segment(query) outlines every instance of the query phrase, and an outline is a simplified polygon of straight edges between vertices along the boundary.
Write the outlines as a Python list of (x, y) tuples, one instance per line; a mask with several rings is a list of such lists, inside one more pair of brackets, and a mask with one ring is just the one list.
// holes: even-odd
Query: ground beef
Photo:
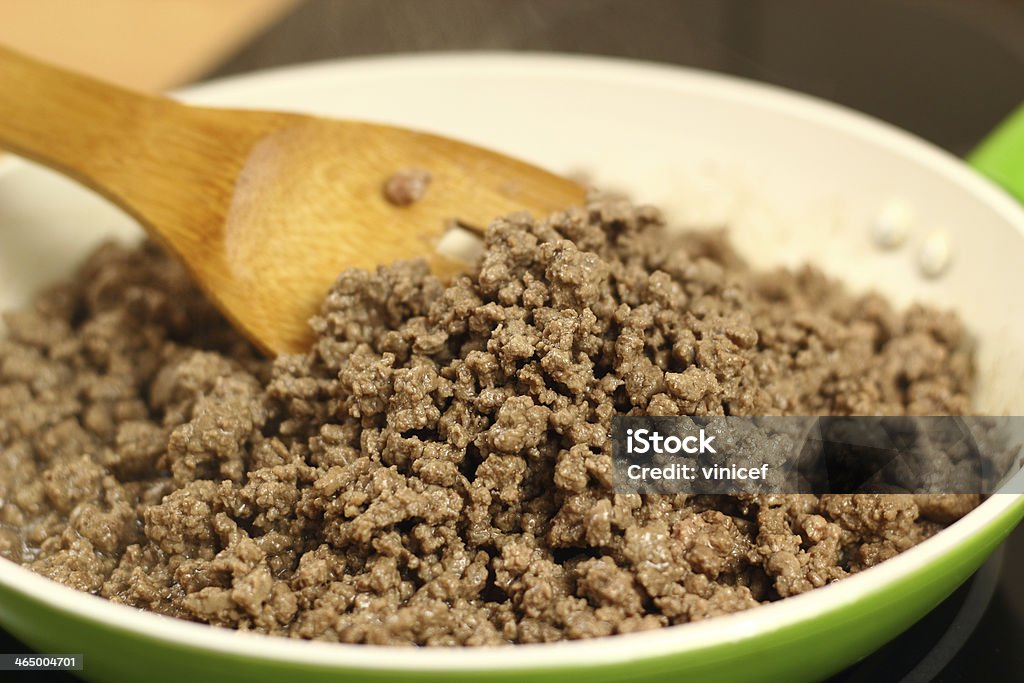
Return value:
[(408, 206), (419, 200), (425, 194), (432, 179), (432, 175), (428, 170), (417, 168), (407, 168), (399, 171), (392, 175), (384, 184), (383, 191), (386, 200), (397, 206)]
[(310, 353), (263, 360), (205, 302), (178, 267), (151, 244), (136, 250), (107, 245), (94, 255), (74, 281), (49, 291), (26, 310), (6, 315), (8, 336), (0, 345), (0, 554), (68, 585), (129, 605), (210, 624), (308, 639), (378, 644), (461, 645), (544, 642), (645, 630), (734, 612), (813, 589), (883, 561), (928, 537), (975, 507), (978, 497), (887, 495), (658, 496), (614, 495), (610, 488), (609, 429), (613, 415), (960, 414), (967, 410), (973, 377), (970, 344), (955, 316), (921, 307), (898, 313), (877, 295), (851, 296), (816, 270), (756, 272), (744, 265), (721, 235), (667, 232), (656, 211), (606, 199), (538, 222), (518, 215), (497, 221), (487, 233), (484, 255), (472, 272), (444, 285), (419, 262), (341, 274), (312, 324), (318, 338)]

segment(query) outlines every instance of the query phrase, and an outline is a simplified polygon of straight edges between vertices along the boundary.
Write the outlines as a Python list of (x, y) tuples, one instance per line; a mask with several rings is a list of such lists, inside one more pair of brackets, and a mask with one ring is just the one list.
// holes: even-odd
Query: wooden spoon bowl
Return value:
[[(0, 146), (53, 168), (100, 192), (127, 212), (182, 261), (215, 304), (248, 337), (269, 354), (301, 352), (313, 341), (308, 322), (339, 272), (350, 267), (372, 268), (401, 259), (426, 257), (436, 273), (447, 275), (464, 266), (436, 253), (434, 247), (454, 222), (480, 231), (495, 217), (521, 209), (539, 215), (582, 203), (586, 191), (576, 183), (502, 154), (444, 137), (390, 126), (285, 113), (191, 107), (161, 96), (136, 93), (50, 66), (0, 47)], [(408, 167), (430, 172), (430, 185), (420, 200), (403, 207), (388, 200), (382, 188), (393, 174)]]

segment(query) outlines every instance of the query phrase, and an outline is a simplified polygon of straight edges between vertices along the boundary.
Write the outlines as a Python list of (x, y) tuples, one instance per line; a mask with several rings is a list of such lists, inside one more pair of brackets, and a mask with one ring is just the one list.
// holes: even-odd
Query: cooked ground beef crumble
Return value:
[(963, 414), (968, 408), (973, 376), (970, 344), (956, 316), (921, 307), (895, 312), (879, 295), (851, 296), (816, 270), (757, 272), (747, 268), (721, 235), (669, 233), (653, 209), (604, 200), (542, 221), (516, 216), (496, 221), (487, 234), (484, 255), (472, 272), (445, 286), (417, 262), (341, 274), (313, 322), (318, 339), (310, 353), (265, 360), (233, 332), (192, 286), (181, 269), (154, 246), (101, 248), (71, 283), (51, 289), (28, 309), (6, 315), (8, 336), (0, 345), (0, 554), (67, 585), (126, 604), (196, 621), (299, 638), (374, 644), (473, 645), (554, 641), (644, 630), (734, 612), (813, 589), (888, 559), (940, 530), (978, 504), (978, 497), (900, 495), (646, 496), (611, 494), (608, 432), (613, 414)]

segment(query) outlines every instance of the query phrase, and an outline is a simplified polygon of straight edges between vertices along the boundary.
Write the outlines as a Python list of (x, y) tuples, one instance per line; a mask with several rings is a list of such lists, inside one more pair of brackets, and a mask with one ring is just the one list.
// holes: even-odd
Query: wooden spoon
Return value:
[[(75, 178), (120, 206), (182, 261), (220, 310), (252, 341), (271, 354), (305, 351), (313, 340), (308, 324), (337, 274), (349, 267), (373, 268), (400, 259), (426, 256), (436, 273), (450, 274), (461, 265), (434, 253), (434, 247), (453, 222), (480, 230), (499, 215), (522, 209), (540, 215), (582, 203), (585, 192), (578, 184), (507, 156), (444, 137), (383, 125), (276, 112), (228, 110), (186, 106), (168, 98), (133, 92), (50, 66), (0, 47), (0, 146)], [(387, 201), (382, 187), (393, 174), (404, 168), (425, 168), (433, 178), (423, 198), (405, 207)]]

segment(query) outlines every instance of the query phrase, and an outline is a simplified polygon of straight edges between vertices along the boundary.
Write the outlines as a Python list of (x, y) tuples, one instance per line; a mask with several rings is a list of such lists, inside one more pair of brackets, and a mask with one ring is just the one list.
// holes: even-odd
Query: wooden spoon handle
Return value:
[(134, 156), (142, 152), (139, 147), (146, 138), (145, 129), (160, 119), (160, 111), (177, 105), (167, 98), (143, 95), (53, 67), (0, 46), (0, 147), (53, 168), (82, 182), (122, 205), (129, 187), (123, 187), (132, 175), (130, 170)]

